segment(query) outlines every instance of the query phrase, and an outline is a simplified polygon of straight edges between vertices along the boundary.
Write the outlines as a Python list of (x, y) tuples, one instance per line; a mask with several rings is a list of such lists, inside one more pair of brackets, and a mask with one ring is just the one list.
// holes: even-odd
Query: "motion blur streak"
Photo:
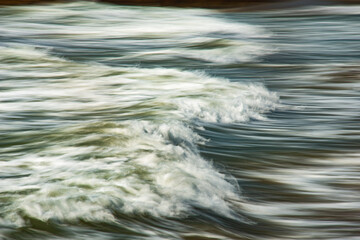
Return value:
[(128, 7), (88, 2), (77, 2), (48, 5), (5, 7), (0, 10), (0, 239), (341, 239), (355, 239), (360, 236), (360, 193), (358, 184), (360, 177), (360, 111), (359, 53), (360, 6), (312, 7), (244, 13), (194, 9)]

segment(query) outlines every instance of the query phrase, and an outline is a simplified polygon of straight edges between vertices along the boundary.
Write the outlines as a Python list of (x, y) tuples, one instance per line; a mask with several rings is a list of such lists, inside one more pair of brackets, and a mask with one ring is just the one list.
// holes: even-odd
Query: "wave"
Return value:
[[(268, 91), (261, 85), (236, 83), (197, 72), (160, 68), (148, 69), (136, 67), (131, 68), (113, 67), (92, 63), (77, 63), (53, 56), (46, 49), (22, 45), (1, 47), (1, 65), (6, 64), (8, 70), (2, 73), (9, 77), (16, 75), (18, 81), (4, 80), (0, 85), (7, 90), (0, 98), (2, 105), (1, 118), (13, 118), (5, 124), (15, 132), (27, 129), (30, 134), (38, 137), (18, 148), (20, 154), (0, 163), (2, 171), (15, 174), (20, 170), (25, 173), (23, 183), (11, 178), (3, 179), (2, 194), (11, 198), (12, 202), (1, 211), (7, 222), (23, 225), (26, 218), (34, 218), (46, 221), (53, 219), (66, 222), (89, 221), (115, 222), (114, 211), (126, 214), (146, 214), (156, 217), (181, 217), (194, 214), (195, 208), (207, 209), (231, 218), (236, 212), (233, 204), (242, 200), (239, 188), (230, 176), (220, 172), (199, 154), (198, 145), (207, 141), (196, 133), (196, 129), (206, 123), (231, 123), (248, 121), (252, 119), (266, 120), (265, 114), (279, 106), (277, 95)], [(35, 122), (27, 120), (30, 116), (39, 119)], [(30, 144), (38, 146), (27, 150)], [(9, 146), (6, 150), (12, 150), (16, 146)]]
[(24, 39), (32, 39), (37, 45), (57, 46), (71, 52), (74, 46), (78, 49), (85, 49), (90, 53), (96, 48), (103, 48), (105, 52), (111, 50), (112, 60), (132, 60), (140, 62), (158, 60), (176, 60), (180, 58), (187, 58), (204, 61), (213, 64), (228, 64), (252, 61), (277, 51), (271, 46), (267, 46), (262, 40), (272, 35), (261, 27), (240, 22), (227, 21), (219, 12), (202, 9), (183, 9), (161, 8), (116, 6), (87, 2), (74, 2), (74, 3), (38, 6), (34, 8), (30, 6), (7, 7), (4, 19), (0, 20), (2, 37), (12, 39), (20, 43)]

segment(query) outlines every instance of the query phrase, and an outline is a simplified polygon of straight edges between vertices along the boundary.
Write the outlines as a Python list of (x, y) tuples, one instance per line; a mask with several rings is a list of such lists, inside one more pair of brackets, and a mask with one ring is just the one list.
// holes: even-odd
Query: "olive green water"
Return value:
[(0, 239), (283, 239), (356, 239), (360, 237), (360, 151), (360, 92), (359, 50), (360, 6), (315, 7), (246, 13), (228, 13), (199, 9), (128, 7), (85, 2), (64, 4), (9, 7), (0, 7)]

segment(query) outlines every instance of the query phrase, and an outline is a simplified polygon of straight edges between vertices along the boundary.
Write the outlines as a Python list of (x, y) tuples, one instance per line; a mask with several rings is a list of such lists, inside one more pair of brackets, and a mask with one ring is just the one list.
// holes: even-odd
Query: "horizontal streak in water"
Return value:
[(6, 7), (0, 9), (0, 223), (0, 238), (9, 239), (235, 239), (349, 239), (359, 237), (359, 124), (359, 48), (359, 7), (319, 7), (247, 13), (226, 13), (200, 9), (181, 9), (113, 6), (96, 3), (76, 2), (41, 6)]

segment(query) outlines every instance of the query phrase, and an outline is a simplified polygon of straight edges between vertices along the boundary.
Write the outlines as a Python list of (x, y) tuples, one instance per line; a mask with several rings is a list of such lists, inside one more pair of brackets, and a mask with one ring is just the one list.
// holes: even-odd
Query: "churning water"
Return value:
[(247, 13), (227, 13), (209, 10), (118, 6), (87, 2), (0, 8), (0, 239), (291, 239), (360, 239), (360, 70), (360, 7), (319, 7)]

